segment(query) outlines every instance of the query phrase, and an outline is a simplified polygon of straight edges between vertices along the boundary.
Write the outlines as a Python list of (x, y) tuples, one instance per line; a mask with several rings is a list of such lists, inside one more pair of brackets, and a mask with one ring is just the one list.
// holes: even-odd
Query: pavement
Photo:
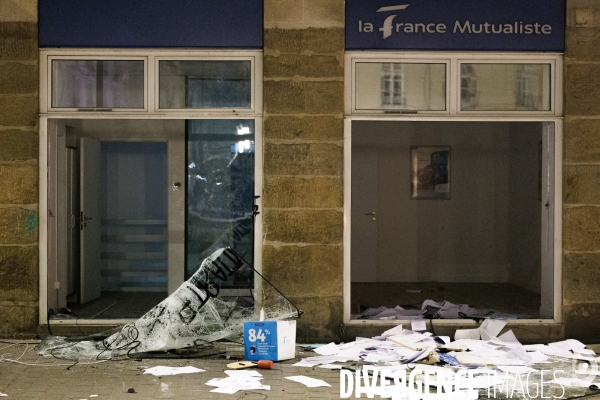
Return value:
[[(228, 363), (237, 361), (237, 351), (229, 351), (225, 354), (197, 358), (151, 359), (96, 362), (86, 364), (40, 356), (35, 348), (38, 341), (30, 341), (26, 343), (14, 340), (0, 340), (0, 393), (7, 395), (7, 399), (27, 400), (32, 399), (56, 400), (61, 399), (125, 399), (129, 400), (142, 399), (246, 399), (250, 400), (277, 399), (339, 399), (340, 372), (318, 368), (293, 367), (294, 360), (276, 363), (273, 370), (257, 369), (264, 377), (262, 384), (270, 386), (270, 391), (240, 391), (234, 394), (218, 394), (209, 392), (215, 387), (204, 384), (212, 378), (226, 378), (224, 372)], [(155, 366), (170, 366), (175, 367), (192, 366), (206, 371), (198, 373), (158, 377), (143, 373), (143, 369)], [(303, 375), (324, 380), (332, 387), (308, 388), (302, 384), (284, 379), (284, 376), (294, 376)], [(299, 348), (298, 358), (314, 355), (312, 352), (304, 354)], [(8, 358), (18, 362), (8, 362)]]
[[(270, 386), (270, 390), (240, 391), (234, 394), (219, 394), (210, 392), (214, 387), (204, 384), (212, 378), (226, 378), (227, 364), (238, 360), (244, 354), (238, 344), (219, 344), (214, 348), (203, 353), (174, 355), (169, 358), (159, 358), (125, 359), (117, 361), (104, 361), (90, 360), (78, 362), (39, 355), (36, 349), (39, 341), (0, 340), (0, 398), (25, 400), (34, 399), (54, 400), (63, 399), (130, 399), (245, 399), (249, 400), (280, 399), (340, 399), (340, 371), (318, 368), (296, 367), (291, 365), (305, 357), (314, 356), (314, 352), (297, 347), (297, 359), (277, 362), (272, 370), (258, 369), (264, 377), (262, 384)], [(205, 372), (159, 377), (143, 373), (144, 369), (156, 366), (167, 366), (176, 367), (191, 366), (205, 370)], [(553, 393), (555, 398), (570, 399), (600, 399), (600, 395), (586, 388), (568, 389), (563, 393)], [(331, 385), (330, 387), (309, 388), (301, 384), (283, 378), (301, 375), (323, 380)], [(498, 395), (496, 399), (517, 398), (542, 398), (521, 396), (516, 393), (514, 397)], [(480, 392), (480, 398), (489, 398), (484, 393)], [(357, 398), (353, 392), (351, 398)], [(363, 393), (362, 398), (368, 397)]]

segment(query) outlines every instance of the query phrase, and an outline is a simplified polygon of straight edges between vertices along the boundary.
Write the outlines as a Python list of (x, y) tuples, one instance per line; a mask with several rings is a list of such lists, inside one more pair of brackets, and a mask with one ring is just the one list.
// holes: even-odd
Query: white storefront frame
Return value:
[[(553, 269), (553, 319), (520, 319), (512, 323), (522, 325), (557, 324), (562, 322), (562, 225), (563, 205), (562, 201), (563, 149), (563, 54), (527, 53), (486, 53), (402, 52), (366, 52), (345, 52), (345, 79), (344, 155), (343, 258), (343, 323), (350, 326), (381, 325), (393, 325), (410, 323), (410, 320), (351, 320), (351, 313), (351, 170), (352, 136), (351, 128), (353, 121), (435, 121), (456, 122), (460, 121), (473, 122), (548, 122), (554, 124), (554, 142), (548, 146), (553, 150), (554, 175), (549, 178), (554, 187), (552, 211), (553, 218), (547, 222), (553, 227), (552, 245)], [(437, 62), (446, 61), (450, 66), (450, 73), (447, 77), (447, 112), (430, 112), (424, 111), (410, 114), (357, 111), (354, 106), (355, 94), (355, 63), (368, 61), (375, 62), (416, 62)], [(466, 62), (497, 63), (551, 63), (551, 111), (460, 111), (460, 70), (459, 63)], [(475, 325), (475, 321), (462, 319), (435, 320), (434, 324), (455, 325)]]
[[(52, 254), (51, 244), (56, 245), (56, 241), (48, 234), (50, 213), (48, 208), (49, 178), (48, 120), (53, 119), (78, 119), (147, 120), (170, 119), (175, 120), (198, 119), (253, 119), (255, 123), (255, 188), (256, 204), (262, 211), (263, 173), (263, 125), (262, 112), (263, 108), (262, 75), (263, 52), (243, 50), (235, 51), (197, 50), (119, 49), (42, 49), (40, 51), (39, 144), (39, 325), (47, 324), (48, 294), (48, 259)], [(143, 59), (145, 63), (144, 109), (135, 110), (131, 109), (108, 111), (77, 111), (77, 109), (51, 109), (51, 59), (74, 59), (85, 60), (89, 59), (120, 60)], [(251, 79), (251, 107), (243, 109), (181, 109), (171, 110), (158, 108), (158, 60), (247, 60), (252, 62)], [(128, 323), (136, 319), (57, 319), (49, 321), (53, 325), (111, 325)], [(255, 251), (254, 265), (258, 272), (262, 271), (262, 213), (256, 214), (254, 235)], [(185, 267), (182, 263), (181, 268), (181, 283), (184, 279)]]

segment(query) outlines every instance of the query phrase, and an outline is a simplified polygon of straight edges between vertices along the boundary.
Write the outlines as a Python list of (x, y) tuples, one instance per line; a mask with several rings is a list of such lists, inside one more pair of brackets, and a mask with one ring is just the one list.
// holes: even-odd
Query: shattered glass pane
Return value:
[[(187, 193), (187, 260), (186, 277), (191, 276), (196, 270), (201, 261), (219, 248), (230, 247), (252, 264), (254, 256), (254, 137), (254, 120), (188, 120), (187, 125), (187, 176), (188, 180)], [(236, 274), (233, 280), (221, 283), (223, 288), (251, 288), (253, 276), (250, 272)]]
[[(59, 341), (47, 346), (42, 353), (68, 359), (79, 359), (83, 357), (98, 357), (98, 359), (118, 359), (135, 353), (158, 352), (188, 348), (205, 343), (225, 339), (243, 342), (243, 322), (248, 321), (258, 321), (261, 309), (264, 309), (265, 320), (281, 320), (299, 317), (301, 312), (283, 295), (258, 273), (247, 261), (231, 248), (221, 248), (214, 252), (202, 262), (196, 273), (167, 298), (150, 310), (138, 320), (125, 326), (119, 331), (101, 342), (86, 342), (63, 344)], [(254, 276), (255, 285), (247, 290), (246, 294), (233, 297), (224, 295), (220, 288), (229, 286), (235, 280), (237, 275)]]

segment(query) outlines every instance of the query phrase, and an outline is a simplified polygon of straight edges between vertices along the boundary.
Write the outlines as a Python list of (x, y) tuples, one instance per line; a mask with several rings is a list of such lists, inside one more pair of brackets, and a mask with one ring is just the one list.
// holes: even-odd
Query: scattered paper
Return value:
[(304, 348), (309, 348), (316, 349), (316, 348), (324, 346), (324, 344), (297, 344), (297, 346)]
[[(356, 362), (359, 358), (360, 353), (362, 352), (364, 348), (362, 347), (359, 347), (355, 348), (350, 348), (343, 350), (341, 350), (334, 356), (342, 358), (346, 358), (350, 360), (356, 360)], [(370, 346), (364, 346), (365, 348)]]
[(548, 362), (548, 356), (543, 353), (539, 351), (534, 351), (532, 352), (528, 352), (527, 354), (531, 357), (532, 361), (532, 363), (536, 364), (537, 363), (544, 363)]
[(206, 382), (206, 385), (218, 387), (233, 386), (238, 386), (236, 387), (245, 386), (243, 387), (251, 386), (255, 386), (260, 384), (262, 377), (258, 377), (236, 378), (229, 377), (225, 378), (214, 378)]
[(498, 335), (498, 339), (506, 343), (511, 343), (520, 344), (519, 340), (517, 339), (512, 330), (510, 330), (499, 336)]
[(479, 329), (457, 329), (454, 337), (455, 341), (462, 339), (468, 339), (479, 340), (480, 338), (480, 333)]
[(340, 351), (338, 347), (335, 343), (332, 342), (328, 344), (320, 347), (314, 350), (315, 352), (316, 353), (325, 356), (334, 355), (338, 353)]
[(583, 349), (587, 346), (581, 342), (575, 339), (568, 339), (566, 340), (557, 342), (549, 343), (548, 346), (551, 347), (558, 348), (566, 350), (572, 350)]
[(412, 320), (411, 321), (411, 329), (414, 331), (424, 331), (427, 329), (426, 326), (426, 321), (423, 319), (414, 319)]
[[(325, 369), (340, 369), (344, 366), (335, 363), (357, 360), (373, 365), (365, 365), (364, 369), (373, 370), (386, 370), (388, 376), (393, 376), (394, 371), (415, 369), (423, 373), (428, 372), (435, 377), (435, 372), (448, 372), (448, 366), (471, 369), (468, 373), (477, 377), (471, 382), (475, 389), (485, 389), (494, 384), (488, 377), (499, 372), (522, 376), (538, 372), (542, 367), (532, 368), (533, 364), (548, 363), (548, 356), (562, 357), (574, 360), (593, 361), (596, 353), (577, 340), (570, 339), (545, 345), (522, 345), (512, 330), (500, 334), (507, 324), (507, 319), (486, 319), (479, 328), (455, 330), (455, 341), (451, 342), (450, 337), (437, 337), (426, 331), (426, 320), (421, 317), (411, 320), (411, 330), (405, 329), (399, 325), (385, 331), (379, 336), (372, 338), (356, 338), (356, 341), (337, 345), (333, 342), (322, 346), (315, 351), (319, 356), (305, 358), (293, 365), (312, 368), (316, 366)], [(462, 306), (458, 306), (448, 302), (441, 303), (427, 302), (427, 313), (460, 310)], [(327, 382), (304, 376), (285, 377), (310, 387), (330, 386)], [(583, 384), (583, 379), (567, 377), (553, 382), (576, 387)], [(437, 357), (446, 367), (432, 366), (416, 362), (431, 357)], [(600, 375), (598, 371), (582, 370), (572, 372), (596, 376)], [(393, 312), (402, 312), (402, 308), (396, 307)], [(439, 349), (446, 349), (447, 353), (436, 352)], [(260, 385), (259, 381), (245, 386)], [(226, 382), (218, 382), (220, 387), (224, 387)]]
[(262, 376), (258, 371), (254, 370), (226, 370), (223, 372), (229, 376), (235, 378), (239, 378), (258, 377), (262, 377)]
[(534, 361), (533, 360), (532, 358), (526, 351), (522, 346), (514, 346), (508, 353), (508, 357), (513, 359), (517, 359), (525, 363), (530, 364)]
[[(240, 390), (270, 390), (270, 385), (264, 385), (259, 381), (264, 378), (260, 374), (251, 376), (247, 374), (238, 374), (239, 371), (225, 371), (228, 372), (236, 372), (231, 376), (224, 378), (214, 378), (205, 383), (209, 386), (215, 386), (216, 388), (209, 392), (232, 394)], [(243, 371), (246, 372), (253, 372), (251, 371)]]
[(293, 376), (289, 377), (285, 377), (285, 379), (288, 379), (296, 382), (301, 383), (308, 387), (331, 387), (331, 385), (324, 381), (319, 379), (315, 379), (310, 377), (304, 376)]
[(495, 385), (494, 379), (490, 379), (489, 375), (480, 375), (476, 376), (472, 379), (466, 380), (468, 379), (460, 379), (460, 389), (467, 389), (471, 384), (473, 389), (484, 389), (489, 388)]
[(336, 369), (341, 369), (342, 367), (341, 365), (329, 364), (324, 364), (322, 365), (317, 366), (320, 368), (335, 370)]
[(444, 343), (442, 344), (446, 344), (450, 343), (451, 340), (449, 336), (437, 336), (437, 339), (442, 341)]
[(305, 361), (312, 362), (318, 361), (319, 364), (323, 364), (335, 362), (345, 362), (349, 361), (349, 359), (345, 357), (333, 356), (317, 356), (313, 357), (308, 357), (304, 359)]
[(166, 376), (182, 374), (196, 373), (201, 372), (205, 372), (205, 370), (199, 369), (191, 366), (181, 367), (156, 366), (156, 367), (149, 368), (144, 370), (144, 374), (150, 374), (156, 376)]
[(217, 393), (230, 394), (234, 394), (240, 390), (242, 390), (240, 388), (233, 386), (229, 387), (219, 387), (215, 389), (210, 390), (210, 392)]
[(508, 372), (514, 374), (519, 374), (531, 372), (537, 371), (536, 370), (530, 367), (526, 366), (497, 366), (498, 369), (503, 372)]
[(381, 337), (384, 339), (388, 338), (387, 337), (395, 335), (400, 334), (402, 333), (403, 329), (402, 325), (399, 325), (386, 331), (382, 333)]
[(507, 323), (507, 320), (494, 319), (488, 318), (482, 323), (479, 329), (483, 329), (492, 337), (497, 337)]
[(292, 366), (301, 367), (307, 367), (311, 368), (320, 364), (321, 364), (321, 361), (308, 361), (305, 359), (304, 359), (300, 361), (292, 365)]
[(576, 350), (579, 354), (590, 355), (594, 355), (596, 354), (594, 350), (592, 349), (578, 349)]
[(270, 390), (270, 385), (255, 385), (257, 386), (247, 387), (241, 387), (231, 386), (219, 387), (215, 389), (210, 390), (210, 392), (217, 393), (230, 394), (234, 394), (239, 391), (242, 390)]

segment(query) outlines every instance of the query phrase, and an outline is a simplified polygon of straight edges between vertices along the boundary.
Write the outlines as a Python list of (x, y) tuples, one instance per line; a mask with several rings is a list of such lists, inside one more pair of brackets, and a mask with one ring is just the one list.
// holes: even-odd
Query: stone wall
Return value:
[(565, 125), (564, 148), (564, 225), (563, 229), (564, 245), (563, 274), (563, 314), (566, 337), (596, 342), (600, 339), (600, 237), (600, 3), (596, 0), (567, 0), (567, 24), (565, 60)]
[[(264, 273), (305, 312), (298, 325), (298, 339), (307, 342), (339, 338), (342, 321), (343, 239), (343, 102), (344, 0), (265, 0), (264, 93)], [(38, 84), (37, 0), (3, 0), (0, 9), (0, 336), (25, 336), (35, 331), (38, 318)], [(566, 336), (594, 342), (600, 339), (600, 236), (600, 3), (596, 0), (567, 0), (567, 44), (565, 58), (564, 214), (563, 315)]]
[(343, 127), (344, 97), (343, 89), (344, 59), (344, 0), (265, 0), (264, 64), (264, 231), (263, 270), (267, 277), (305, 313), (298, 323), (298, 340), (306, 342), (339, 339), (343, 308), (342, 288), (343, 274), (343, 191), (342, 186), (343, 164)]
[(25, 337), (35, 334), (38, 321), (38, 137), (37, 130), (38, 90), (37, 0), (3, 0), (0, 6), (0, 337)]

